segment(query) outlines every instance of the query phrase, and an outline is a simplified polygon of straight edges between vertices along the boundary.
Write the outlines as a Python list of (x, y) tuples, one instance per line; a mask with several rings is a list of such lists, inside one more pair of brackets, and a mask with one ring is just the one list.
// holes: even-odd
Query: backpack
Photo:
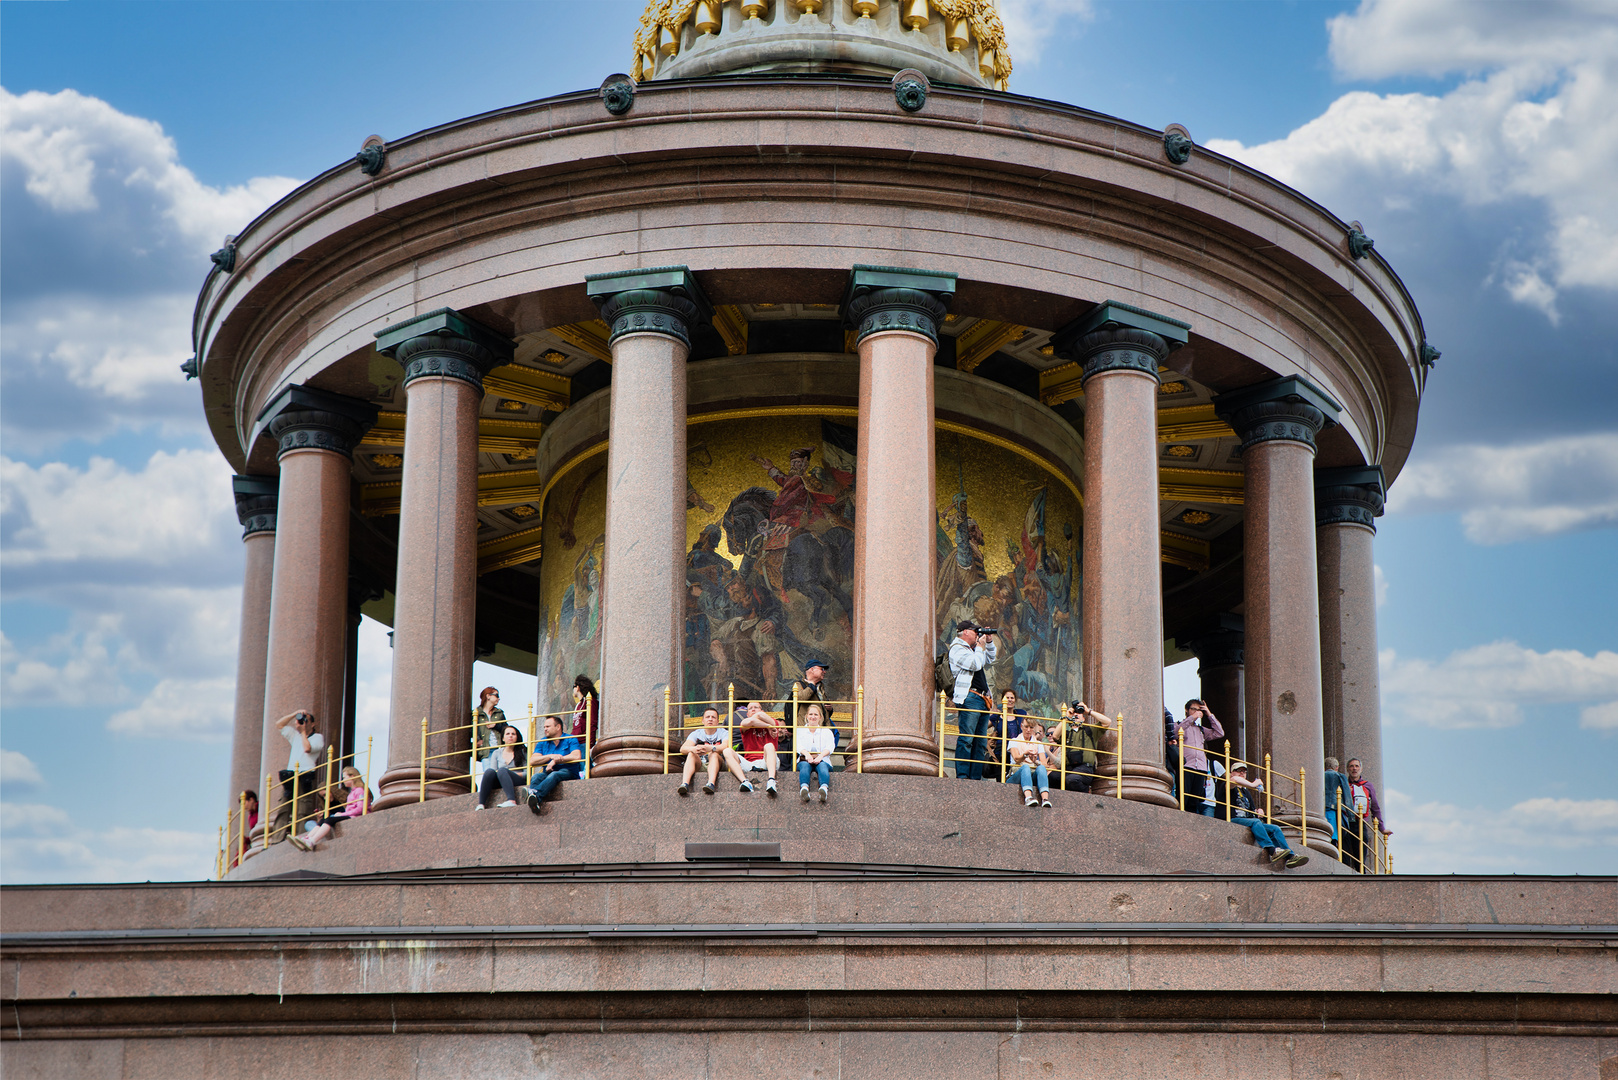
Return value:
[(955, 682), (955, 675), (949, 659), (947, 650), (936, 657), (934, 667), (935, 691), (943, 691), (953, 693)]

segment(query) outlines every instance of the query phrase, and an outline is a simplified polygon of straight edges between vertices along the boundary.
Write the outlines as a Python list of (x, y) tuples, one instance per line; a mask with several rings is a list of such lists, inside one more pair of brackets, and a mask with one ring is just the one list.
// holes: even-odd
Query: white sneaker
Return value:
[(496, 808), (505, 808), (514, 807), (518, 804), (512, 800), (506, 800), (497, 804)]
[(800, 797), (802, 802), (808, 802), (810, 798), (810, 790), (807, 784), (800, 786)]
[(828, 796), (828, 787), (822, 784), (819, 788), (819, 801), (826, 804)]
[(1025, 793), (1024, 802), (1025, 807), (1031, 807), (1035, 806), (1037, 801), (1031, 793)]
[(485, 806), (480, 802), (475, 805), (474, 810), (479, 811), (485, 809)]

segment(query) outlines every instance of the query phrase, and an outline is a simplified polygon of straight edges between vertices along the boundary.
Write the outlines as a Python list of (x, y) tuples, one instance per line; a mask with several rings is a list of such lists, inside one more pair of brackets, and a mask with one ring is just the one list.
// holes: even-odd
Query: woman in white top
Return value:
[(830, 759), (836, 747), (835, 735), (829, 726), (823, 726), (828, 719), (829, 707), (817, 702), (809, 705), (805, 711), (805, 727), (793, 735), (799, 756), (800, 799), (809, 802), (811, 774), (817, 774), (819, 781), (819, 800), (823, 803), (827, 802), (830, 773)]
[(1037, 781), (1041, 804), (1048, 809), (1051, 805), (1048, 787), (1049, 748), (1042, 738), (1043, 734), (1040, 725), (1030, 720), (1025, 719), (1018, 737), (1009, 743), (1008, 752), (1015, 777), (1022, 789), (1026, 806), (1035, 806), (1034, 786)]

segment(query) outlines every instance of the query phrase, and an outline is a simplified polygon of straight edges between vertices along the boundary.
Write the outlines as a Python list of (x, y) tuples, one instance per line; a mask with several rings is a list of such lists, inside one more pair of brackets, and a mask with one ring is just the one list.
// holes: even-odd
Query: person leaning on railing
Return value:
[(536, 778), (530, 777), (528, 805), (534, 814), (539, 815), (544, 802), (563, 781), (578, 779), (582, 770), (583, 744), (578, 737), (563, 735), (563, 726), (560, 717), (548, 714), (543, 721), (544, 738), (536, 743), (531, 760), (532, 765), (542, 767), (542, 774)]
[(297, 787), (297, 816), (300, 821), (316, 817), (322, 809), (319, 803), (319, 787), (315, 773), (319, 757), (326, 745), (324, 737), (316, 730), (316, 719), (310, 711), (300, 709), (279, 719), (274, 725), (289, 744), (289, 757), (287, 767), (280, 771), (279, 777), (284, 787), (285, 797), (278, 808), (273, 823), (273, 843), (284, 839), (293, 814), (293, 791)]
[(505, 798), (496, 808), (516, 807), (516, 789), (522, 782), (522, 773), (528, 759), (518, 726), (508, 723), (501, 730), (502, 744), (491, 752), (482, 763), (484, 767), (476, 796), (475, 810), (483, 810), (496, 787), (503, 790)]
[(1292, 852), (1281, 827), (1265, 822), (1257, 816), (1252, 794), (1264, 791), (1262, 782), (1246, 779), (1246, 763), (1233, 763), (1229, 775), (1216, 785), (1217, 796), (1222, 806), (1228, 798), (1232, 811), (1231, 822), (1249, 828), (1273, 866), (1297, 867), (1308, 863), (1308, 856)]
[[(1344, 862), (1364, 872), (1372, 868), (1375, 862), (1375, 845), (1372, 834), (1373, 826), (1385, 836), (1390, 836), (1374, 785), (1363, 773), (1362, 762), (1356, 758), (1348, 761), (1346, 781), (1349, 795), (1345, 801), (1344, 818), (1340, 832)], [(1335, 798), (1327, 804), (1335, 810)]]
[(341, 785), (347, 789), (346, 801), (339, 811), (323, 817), (315, 827), (303, 835), (294, 835), (289, 838), (292, 845), (304, 851), (313, 851), (318, 843), (331, 836), (337, 823), (359, 817), (368, 812), (369, 804), (369, 794), (362, 774), (354, 766), (345, 766), (342, 771)]
[(1005, 755), (1005, 749), (1011, 740), (1017, 738), (1028, 711), (1018, 707), (1018, 698), (1014, 690), (1008, 689), (1000, 696), (1001, 712), (989, 715), (986, 735), (987, 747), (985, 756), (989, 767), (999, 766)]

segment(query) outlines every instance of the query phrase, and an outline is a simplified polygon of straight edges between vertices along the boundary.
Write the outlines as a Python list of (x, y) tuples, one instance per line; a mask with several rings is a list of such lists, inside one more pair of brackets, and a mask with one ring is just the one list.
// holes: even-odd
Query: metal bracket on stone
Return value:
[(599, 94), (608, 112), (614, 116), (623, 116), (631, 110), (636, 92), (636, 85), (629, 75), (622, 73), (614, 73), (605, 79), (599, 89)]
[(1164, 131), (1163, 143), (1165, 155), (1170, 162), (1177, 165), (1184, 164), (1189, 160), (1194, 144), (1189, 132), (1184, 126), (1177, 124), (1169, 124)]
[(1354, 221), (1349, 223), (1349, 231), (1347, 235), (1347, 245), (1352, 258), (1356, 260), (1363, 259), (1369, 256), (1374, 247), (1374, 241), (1366, 235), (1360, 222)]
[(924, 73), (913, 68), (899, 70), (893, 77), (892, 84), (896, 101), (903, 110), (910, 113), (918, 112), (925, 106), (930, 90), (930, 81)]
[(223, 247), (210, 255), (210, 259), (220, 271), (227, 274), (232, 273), (235, 267), (237, 255), (236, 236), (227, 234)]
[(385, 141), (379, 136), (373, 135), (365, 139), (361, 149), (354, 157), (364, 175), (373, 177), (378, 175), (384, 167), (387, 153)]

